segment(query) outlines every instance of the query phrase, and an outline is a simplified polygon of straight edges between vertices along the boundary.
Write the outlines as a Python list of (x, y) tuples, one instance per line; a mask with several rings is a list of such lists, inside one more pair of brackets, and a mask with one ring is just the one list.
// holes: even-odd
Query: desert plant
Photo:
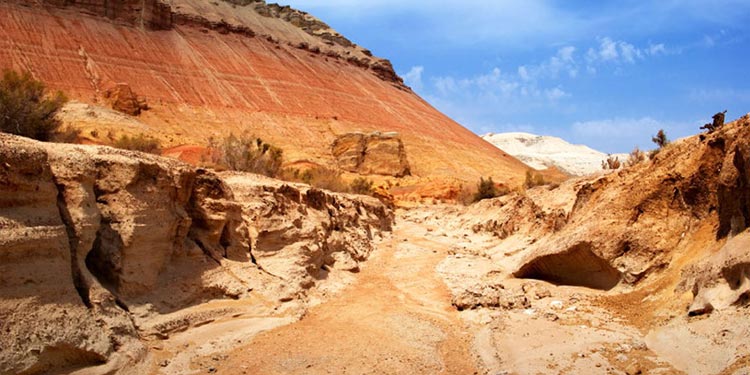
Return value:
[(541, 174), (532, 172), (531, 170), (527, 170), (524, 183), (524, 187), (528, 188), (532, 188), (537, 186), (541, 186), (546, 184), (546, 182)]
[(309, 176), (309, 181), (307, 183), (317, 188), (338, 192), (349, 192), (349, 185), (344, 182), (339, 171), (331, 168), (323, 167), (318, 167), (313, 169), (309, 170), (309, 174), (305, 177)]
[(61, 143), (75, 143), (78, 141), (81, 132), (80, 129), (77, 129), (70, 126), (66, 126), (66, 127), (58, 129), (52, 136), (51, 141)]
[(613, 157), (612, 155), (608, 155), (607, 159), (603, 161), (602, 162), (602, 169), (607, 170), (615, 170), (620, 168), (622, 163), (620, 162), (619, 157)]
[(158, 140), (148, 137), (143, 134), (139, 134), (135, 136), (122, 135), (114, 142), (113, 146), (117, 148), (136, 151), (158, 154), (161, 148), (160, 142)]
[(457, 203), (462, 205), (467, 206), (475, 202), (475, 197), (477, 192), (476, 188), (462, 184), (459, 188), (458, 192), (456, 193), (456, 197), (455, 199)]
[(36, 80), (27, 72), (20, 74), (11, 70), (4, 70), (0, 82), (0, 131), (44, 141), (51, 141), (61, 125), (60, 120), (56, 118), (56, 114), (68, 99), (59, 91), (49, 94), (44, 84)]
[(211, 162), (231, 170), (262, 174), (271, 177), (275, 177), (280, 174), (283, 161), (283, 151), (279, 148), (265, 142), (260, 138), (245, 135), (238, 137), (231, 133), (221, 141), (217, 141), (213, 138), (209, 140), (209, 148), (211, 151)]
[(350, 185), (350, 190), (352, 193), (366, 195), (371, 195), (373, 192), (373, 181), (363, 177), (358, 177), (353, 180)]
[(660, 129), (656, 135), (652, 137), (652, 142), (653, 142), (657, 145), (660, 150), (669, 144), (669, 141), (663, 129)]
[(636, 146), (630, 153), (627, 160), (626, 159), (625, 165), (629, 167), (637, 164), (644, 161), (646, 158), (646, 154), (642, 151)]
[(498, 193), (494, 182), (490, 176), (486, 181), (483, 177), (480, 177), (480, 180), (477, 186), (477, 191), (474, 197), (474, 202), (479, 201), (485, 199), (489, 199), (497, 197)]

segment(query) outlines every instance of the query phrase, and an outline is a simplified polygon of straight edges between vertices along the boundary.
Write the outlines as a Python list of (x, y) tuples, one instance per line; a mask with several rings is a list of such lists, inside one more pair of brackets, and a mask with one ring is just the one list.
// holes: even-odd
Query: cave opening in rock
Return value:
[(620, 282), (621, 274), (605, 260), (595, 254), (590, 243), (580, 243), (563, 252), (541, 256), (524, 265), (519, 271), (515, 272), (514, 276), (519, 278), (543, 280), (558, 285), (580, 286), (600, 290), (609, 290), (613, 288)]

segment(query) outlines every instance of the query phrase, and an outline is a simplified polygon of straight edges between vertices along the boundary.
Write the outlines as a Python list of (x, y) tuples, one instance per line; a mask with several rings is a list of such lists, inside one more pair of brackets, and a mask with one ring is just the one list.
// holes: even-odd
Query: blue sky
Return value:
[(649, 138), (662, 127), (672, 139), (697, 133), (715, 112), (728, 110), (728, 119), (737, 118), (750, 111), (750, 0), (573, 1), (525, 0), (426, 1), (380, 0), (359, 1), (343, 0), (286, 0), (289, 5), (312, 13), (355, 42), (392, 61), (396, 70), (415, 91), (437, 108), (476, 133), (518, 131), (558, 136), (575, 143), (582, 143), (606, 152), (628, 152), (636, 145), (646, 149), (653, 148)]

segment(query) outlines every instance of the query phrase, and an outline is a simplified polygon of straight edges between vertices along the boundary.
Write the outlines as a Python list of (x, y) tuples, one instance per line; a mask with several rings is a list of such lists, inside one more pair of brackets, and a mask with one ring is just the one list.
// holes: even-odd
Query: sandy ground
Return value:
[[(178, 374), (224, 373), (229, 374), (514, 374), (721, 374), (742, 375), (750, 373), (748, 350), (741, 337), (750, 337), (747, 309), (714, 314), (704, 319), (679, 318), (651, 328), (633, 324), (603, 301), (618, 295), (579, 287), (555, 286), (540, 281), (511, 279), (500, 255), (491, 258), (481, 254), (494, 248), (492, 237), (470, 236), (440, 223), (440, 211), (399, 211), (393, 234), (382, 241), (358, 274), (332, 274), (308, 299), (314, 306), (306, 310), (300, 301), (291, 301), (274, 311), (254, 311), (240, 301), (223, 302), (229, 305), (201, 305), (200, 310), (231, 308), (234, 313), (198, 324), (165, 340), (155, 340), (151, 351), (151, 373)], [(452, 293), (474, 284), (486, 283), (503, 283), (505, 290), (528, 298), (527, 306), (482, 308), (459, 311), (451, 304)]]
[(476, 356), (471, 351), (471, 337), (455, 309), (451, 307), (449, 290), (434, 271), (435, 267), (447, 254), (447, 248), (441, 244), (420, 236), (425, 230), (414, 223), (402, 222), (395, 230), (392, 238), (384, 243), (366, 264), (354, 284), (329, 301), (313, 308), (299, 322), (260, 334), (246, 346), (229, 353), (227, 360), (216, 364), (215, 369), (220, 373), (275, 374), (369, 374), (396, 373), (433, 373), (468, 374), (479, 373)]

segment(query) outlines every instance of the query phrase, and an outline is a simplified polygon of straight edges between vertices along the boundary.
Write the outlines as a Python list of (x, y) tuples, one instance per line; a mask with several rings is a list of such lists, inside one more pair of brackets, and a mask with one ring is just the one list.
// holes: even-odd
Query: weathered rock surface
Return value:
[(332, 154), (337, 163), (338, 167), (346, 171), (366, 175), (373, 175), (371, 174), (399, 177), (410, 175), (410, 168), (403, 142), (397, 133), (384, 133), (376, 132), (371, 134), (357, 133), (351, 133), (342, 135), (336, 138), (331, 147)]
[(713, 312), (715, 310), (723, 310), (733, 306), (741, 307), (750, 304), (750, 245), (750, 233), (745, 232), (729, 240), (720, 251), (712, 255), (707, 259), (688, 268), (683, 275), (683, 281), (677, 290), (690, 290), (695, 297), (688, 310), (689, 315), (700, 315)]
[(333, 194), (303, 186), (296, 187), (251, 175), (231, 174), (227, 179), (171, 159), (104, 147), (46, 144), (0, 133), (0, 330), (0, 373), (38, 373), (103, 364), (115, 369), (141, 360), (146, 353), (139, 336), (166, 335), (183, 325), (186, 318), (163, 321), (159, 317), (211, 299), (252, 297), (279, 300), (281, 291), (294, 298), (322, 280), (327, 267), (354, 271), (369, 254), (374, 239), (390, 229), (393, 215), (378, 200)]
[[(605, 264), (619, 272), (625, 284), (636, 284), (655, 271), (664, 270), (683, 252), (699, 243), (707, 247), (724, 238), (745, 231), (748, 226), (748, 175), (749, 155), (745, 139), (750, 135), (750, 122), (746, 117), (708, 135), (702, 142), (698, 137), (687, 138), (664, 149), (652, 160), (581, 185), (567, 222), (561, 231), (539, 238), (515, 275), (521, 277), (531, 276), (555, 282), (563, 274), (573, 277), (579, 286), (581, 281), (571, 273), (574, 269), (591, 268), (591, 286), (605, 280), (593, 281), (600, 275), (615, 275)], [(601, 284), (609, 287), (613, 286), (612, 280)]]
[(109, 89), (104, 92), (104, 97), (113, 109), (133, 116), (138, 116), (143, 110), (147, 110), (148, 106), (145, 99), (136, 95), (127, 83), (118, 83), (113, 88)]
[[(105, 105), (104, 91), (124, 82), (138, 95), (148, 100), (149, 109), (137, 118), (142, 124), (132, 130), (160, 139), (165, 149), (180, 146), (206, 146), (210, 137), (220, 138), (231, 133), (251, 133), (284, 150), (285, 160), (290, 163), (307, 160), (326, 166), (335, 165), (330, 146), (338, 135), (355, 131), (371, 132), (385, 129), (398, 132), (408, 153), (410, 172), (416, 176), (449, 176), (472, 182), (491, 175), (520, 185), (527, 167), (486, 142), (437, 111), (412, 92), (400, 85), (388, 62), (374, 57), (363, 48), (346, 42), (344, 38), (309, 15), (288, 8), (255, 2), (232, 3), (223, 1), (171, 0), (165, 16), (156, 4), (167, 4), (160, 1), (107, 2), (103, 1), (59, 1), (55, 3), (5, 0), (0, 2), (0, 67), (30, 71), (50, 88), (63, 90), (71, 99), (90, 104)], [(79, 115), (72, 125), (97, 134), (93, 141), (107, 144), (107, 133), (120, 134), (130, 120), (115, 117), (82, 119)]]

